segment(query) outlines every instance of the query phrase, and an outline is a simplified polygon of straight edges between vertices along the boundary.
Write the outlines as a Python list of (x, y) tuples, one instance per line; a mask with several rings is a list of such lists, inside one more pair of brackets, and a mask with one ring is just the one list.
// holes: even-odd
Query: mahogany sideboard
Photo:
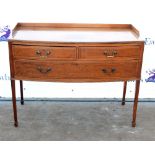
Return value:
[(9, 47), (10, 65), (11, 77), (12, 97), (14, 117), (14, 124), (16, 128), (18, 126), (15, 85), (15, 80), (20, 80), (21, 104), (24, 104), (23, 93), (23, 80), (34, 81), (70, 82), (108, 82), (123, 81), (124, 83), (122, 105), (125, 105), (125, 100), (127, 81), (132, 80), (136, 80), (135, 94), (133, 107), (132, 126), (136, 127), (136, 116), (140, 83), (142, 62), (144, 46), (144, 41), (140, 39), (138, 30), (130, 24), (88, 24), (54, 23), (18, 23), (15, 27), (12, 34), (12, 38), (9, 39)]

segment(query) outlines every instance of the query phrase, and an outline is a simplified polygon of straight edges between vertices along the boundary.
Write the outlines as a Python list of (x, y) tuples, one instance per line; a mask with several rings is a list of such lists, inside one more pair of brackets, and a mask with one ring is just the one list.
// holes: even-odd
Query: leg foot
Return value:
[(24, 100), (21, 100), (21, 105), (24, 105)]
[(122, 101), (122, 105), (125, 105), (125, 101)]
[(18, 122), (15, 122), (14, 125), (16, 127), (18, 127)]
[(134, 122), (132, 122), (132, 127), (136, 127), (136, 123)]

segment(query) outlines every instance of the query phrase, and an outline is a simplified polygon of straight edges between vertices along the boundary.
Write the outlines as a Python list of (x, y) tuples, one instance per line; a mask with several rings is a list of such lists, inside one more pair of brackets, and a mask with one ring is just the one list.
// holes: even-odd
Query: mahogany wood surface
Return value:
[(126, 86), (128, 80), (136, 80), (136, 84), (135, 99), (133, 109), (133, 117), (132, 126), (136, 126), (136, 114), (138, 101), (139, 87), (140, 83), (142, 62), (144, 46), (144, 41), (140, 38), (138, 30), (130, 24), (85, 24), (63, 23), (18, 23), (13, 31), (12, 36), (9, 40), (10, 64), (12, 93), (14, 116), (15, 126), (18, 126), (16, 103), (15, 80), (20, 80), (21, 99), (21, 103), (24, 104), (23, 93), (23, 80), (34, 81), (70, 82), (107, 82), (124, 81), (122, 104), (125, 105)]
[(18, 78), (24, 79), (31, 80), (31, 78), (35, 79), (36, 77), (36, 80), (41, 79), (47, 81), (51, 81), (54, 79), (59, 79), (63, 82), (64, 79), (75, 79), (76, 82), (78, 82), (77, 79), (82, 79), (80, 80), (86, 79), (90, 79), (90, 80), (95, 82), (97, 78), (98, 79), (101, 79), (103, 81), (105, 80), (111, 82), (109, 81), (113, 81), (118, 80), (123, 81), (125, 77), (125, 81), (128, 77), (131, 81), (132, 78), (133, 80), (139, 78), (139, 75), (137, 74), (139, 64), (138, 61), (133, 61), (129, 63), (126, 63), (126, 61), (118, 61), (120, 62), (114, 61), (111, 62), (107, 61), (101, 62), (83, 61), (79, 61), (73, 62), (75, 61), (67, 62), (63, 61), (59, 62), (55, 61), (40, 61), (32, 60), (28, 61), (24, 60), (16, 60), (14, 65), (15, 75), (15, 79)]
[(113, 47), (109, 46), (106, 46), (102, 47), (81, 47), (79, 48), (80, 58), (83, 59), (93, 59), (91, 60), (103, 59), (107, 60), (107, 58), (109, 58), (109, 62), (113, 57), (114, 60), (118, 59), (122, 60), (123, 59), (140, 59), (140, 57), (142, 54), (141, 49), (140, 51), (139, 46), (115, 46)]
[(49, 59), (56, 59), (60, 60), (65, 59), (69, 60), (70, 59), (74, 60), (76, 57), (76, 47), (48, 47), (44, 46), (46, 47), (38, 46), (25, 46), (15, 45), (14, 47), (13, 45), (13, 49), (14, 53), (13, 54), (15, 58), (20, 59), (33, 59), (37, 58), (44, 59), (44, 58)]

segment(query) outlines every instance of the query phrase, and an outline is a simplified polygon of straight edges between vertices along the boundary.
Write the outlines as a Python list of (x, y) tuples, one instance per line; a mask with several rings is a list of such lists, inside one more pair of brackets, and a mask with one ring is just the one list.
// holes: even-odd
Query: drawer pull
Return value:
[(37, 66), (37, 70), (41, 73), (45, 74), (51, 71), (53, 69), (49, 68), (46, 69), (39, 66), (38, 68)]
[(106, 69), (102, 69), (103, 74), (104, 73), (107, 73), (107, 70)]
[(47, 56), (51, 54), (51, 52), (50, 51), (46, 51), (46, 54)]
[(40, 56), (41, 58), (45, 58), (52, 53), (50, 52), (52, 51), (46, 50), (48, 51), (42, 50), (43, 51), (37, 50), (36, 53), (36, 55)]
[(38, 49), (36, 52), (36, 55), (41, 55), (41, 53)]
[(102, 72), (105, 73), (115, 73), (116, 71), (116, 69), (114, 68), (109, 69), (111, 70), (106, 69), (102, 69)]
[(105, 52), (103, 53), (106, 57), (111, 58), (115, 57), (117, 55), (117, 51), (113, 50), (115, 51), (110, 51), (112, 52), (105, 50), (107, 51), (103, 51)]
[(117, 71), (115, 70), (117, 69), (113, 68), (111, 69), (111, 73), (113, 73)]

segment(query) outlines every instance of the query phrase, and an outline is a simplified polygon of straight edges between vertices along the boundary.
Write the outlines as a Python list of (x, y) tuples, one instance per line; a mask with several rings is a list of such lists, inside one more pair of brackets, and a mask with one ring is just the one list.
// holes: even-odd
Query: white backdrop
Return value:
[[(39, 0), (6, 0), (0, 1), (0, 28), (8, 24), (12, 29), (17, 22), (55, 22), (88, 23), (129, 23), (134, 25), (141, 32), (141, 36), (146, 42), (145, 50), (144, 55), (144, 60), (142, 72), (142, 79), (140, 93), (140, 98), (154, 98), (155, 86), (155, 82), (147, 82), (145, 81), (150, 75), (146, 72), (150, 70), (152, 71), (155, 70), (155, 65), (154, 61), (155, 57), (155, 22), (153, 22), (155, 13), (154, 4), (154, 0), (149, 0), (145, 1), (139, 0)], [(113, 83), (58, 83), (36, 82), (24, 82), (24, 96), (27, 97), (76, 97), (122, 97), (123, 82)], [(11, 90), (9, 78), (10, 72), (9, 68), (9, 64), (8, 49), (7, 42), (0, 42), (0, 97), (11, 97)], [(134, 82), (129, 82), (127, 92), (127, 97), (134, 97)], [(19, 96), (19, 82), (16, 82), (17, 86), (17, 96)]]

